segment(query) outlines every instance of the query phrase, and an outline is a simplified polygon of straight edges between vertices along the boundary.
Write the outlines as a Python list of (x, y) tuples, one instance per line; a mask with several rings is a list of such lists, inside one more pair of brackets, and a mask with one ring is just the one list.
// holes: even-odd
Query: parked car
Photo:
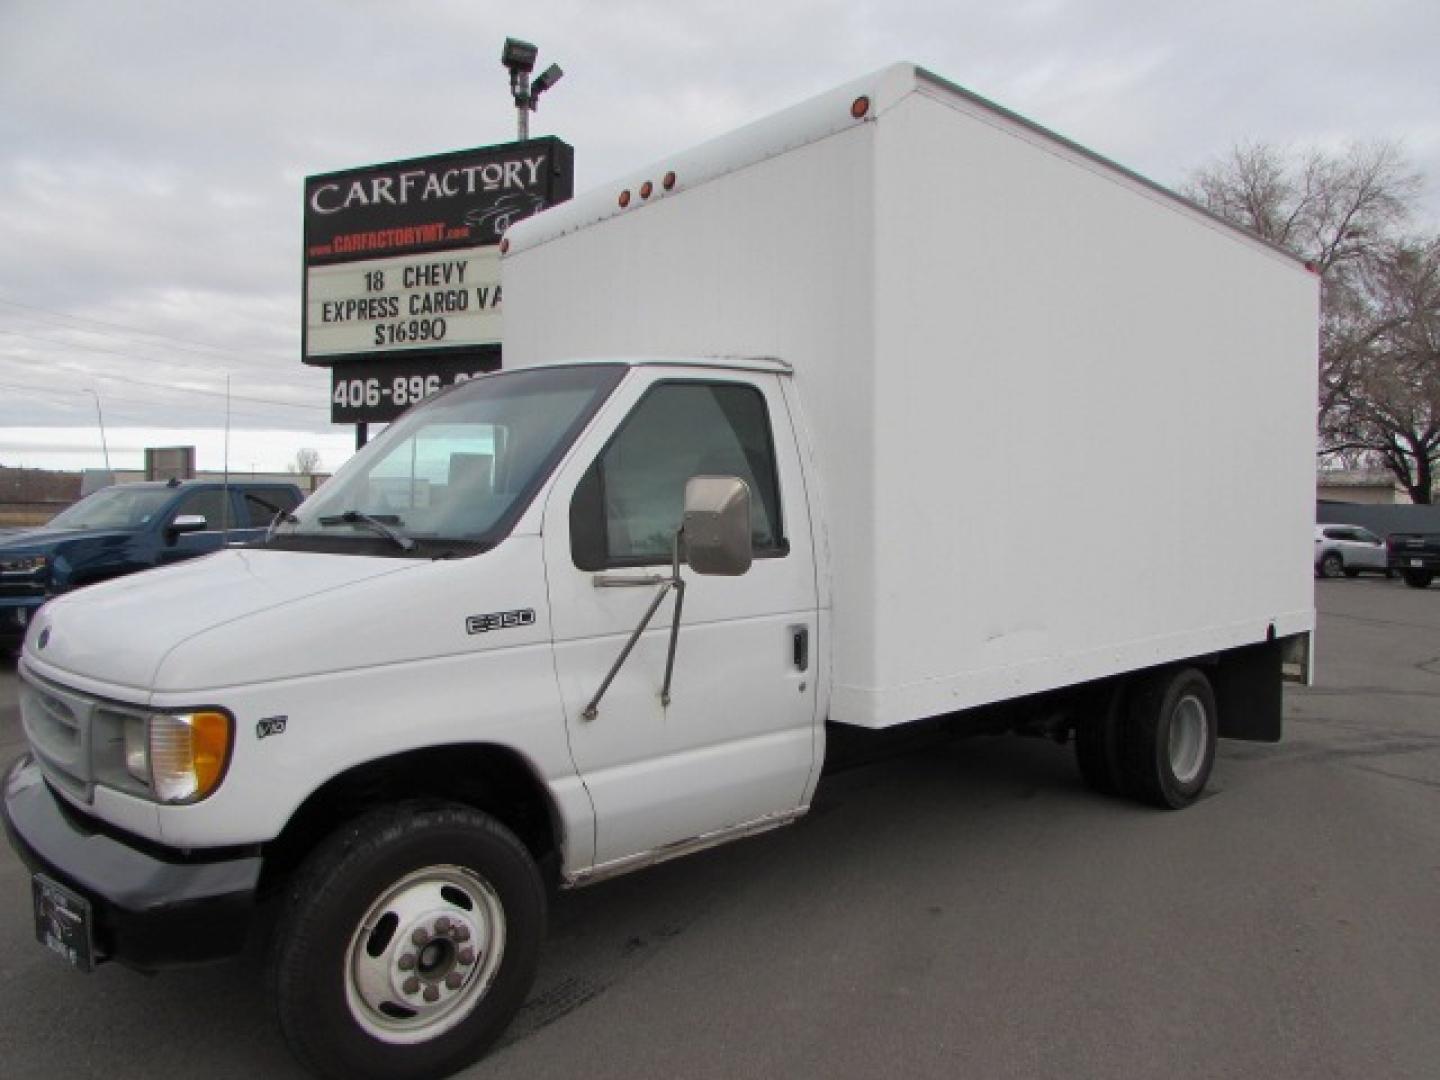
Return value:
[(105, 488), (80, 500), (43, 526), (0, 535), (0, 649), (14, 648), (21, 641), (35, 611), (51, 596), (88, 584), (214, 552), (227, 542), (256, 540), (277, 514), (295, 509), (304, 496), (294, 484), (246, 482), (170, 481), (126, 484)]
[(1409, 587), (1420, 589), (1428, 588), (1440, 570), (1440, 532), (1393, 533), (1387, 537), (1390, 571), (1399, 573)]
[(1323, 578), (1336, 578), (1342, 575), (1353, 578), (1364, 572), (1370, 572), (1390, 575), (1385, 540), (1366, 529), (1355, 525), (1322, 524), (1315, 527), (1314, 562), (1316, 575)]

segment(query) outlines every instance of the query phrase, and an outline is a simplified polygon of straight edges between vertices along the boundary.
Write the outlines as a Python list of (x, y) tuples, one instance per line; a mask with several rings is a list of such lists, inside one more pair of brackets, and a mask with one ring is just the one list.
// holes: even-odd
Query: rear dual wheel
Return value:
[(1434, 577), (1433, 571), (1425, 570), (1404, 570), (1403, 575), (1405, 583), (1412, 588), (1423, 589), (1428, 588)]
[(1195, 668), (1166, 669), (1134, 678), (1111, 694), (1105, 708), (1080, 724), (1076, 732), (1076, 752), (1082, 775), (1091, 787), (1106, 794), (1123, 794), (1166, 809), (1182, 809), (1196, 800), (1203, 791), (1212, 769), (1218, 733), (1218, 717), (1213, 689), (1204, 674)]

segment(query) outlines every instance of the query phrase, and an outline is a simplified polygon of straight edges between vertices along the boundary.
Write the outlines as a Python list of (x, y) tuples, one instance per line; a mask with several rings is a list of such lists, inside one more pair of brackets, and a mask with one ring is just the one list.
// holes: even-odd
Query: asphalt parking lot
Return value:
[[(557, 898), (545, 960), (530, 1001), (499, 1048), (465, 1076), (482, 1077), (1194, 1077), (1436, 1077), (1440, 1064), (1440, 585), (1423, 592), (1386, 580), (1320, 582), (1319, 685), (1287, 692), (1287, 739), (1278, 746), (1223, 743), (1207, 799), (1175, 815), (1093, 796), (1081, 785), (1068, 749), (1029, 739), (978, 739), (867, 766), (827, 780), (810, 816), (795, 827)], [(67, 970), (33, 940), (28, 875), (6, 847), (0, 854), (0, 1072), (9, 1077), (298, 1076), (274, 1028), (251, 961), (148, 978), (108, 966), (87, 977)], [(21, 752), (12, 663), (0, 670), (0, 759)]]

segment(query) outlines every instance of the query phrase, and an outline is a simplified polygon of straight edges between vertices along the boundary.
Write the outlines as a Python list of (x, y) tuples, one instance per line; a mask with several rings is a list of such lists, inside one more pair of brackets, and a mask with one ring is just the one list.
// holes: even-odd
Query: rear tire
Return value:
[(1405, 583), (1412, 588), (1423, 589), (1428, 588), (1434, 577), (1433, 571), (1427, 570), (1406, 570), (1402, 572)]
[(1165, 809), (1179, 810), (1193, 803), (1203, 791), (1212, 768), (1218, 735), (1218, 715), (1213, 689), (1204, 674), (1193, 668), (1163, 670), (1141, 678), (1132, 688), (1125, 712), (1124, 751), (1125, 787), (1137, 799)]
[(1077, 764), (1083, 779), (1091, 789), (1101, 794), (1115, 796), (1124, 795), (1124, 774), (1121, 744), (1123, 736), (1124, 710), (1123, 684), (1117, 684), (1100, 700), (1096, 701), (1093, 708), (1077, 722), (1075, 730), (1075, 749)]
[(1343, 559), (1337, 552), (1330, 552), (1322, 556), (1319, 565), (1319, 576), (1328, 579), (1338, 578), (1345, 571)]
[(270, 959), (271, 994), (283, 1033), (296, 1057), (315, 1075), (339, 1078), (429, 1078), (449, 1075), (478, 1059), (506, 1026), (524, 1000), (534, 976), (545, 919), (545, 893), (536, 865), (524, 845), (496, 819), (462, 805), (414, 802), (379, 809), (344, 826), (321, 845), (288, 884)]

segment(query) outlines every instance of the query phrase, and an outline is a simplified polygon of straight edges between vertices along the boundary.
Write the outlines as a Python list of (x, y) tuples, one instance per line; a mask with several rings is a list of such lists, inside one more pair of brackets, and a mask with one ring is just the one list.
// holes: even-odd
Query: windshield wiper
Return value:
[(318, 517), (317, 522), (322, 526), (330, 526), (342, 524), (365, 524), (378, 533), (393, 541), (405, 551), (413, 551), (417, 546), (414, 540), (389, 526), (401, 523), (401, 519), (396, 515), (372, 516), (353, 510), (349, 510), (337, 515)]
[(273, 538), (277, 528), (281, 524), (295, 524), (300, 521), (294, 514), (286, 510), (280, 509), (273, 517), (267, 529), (263, 542), (268, 545)]

